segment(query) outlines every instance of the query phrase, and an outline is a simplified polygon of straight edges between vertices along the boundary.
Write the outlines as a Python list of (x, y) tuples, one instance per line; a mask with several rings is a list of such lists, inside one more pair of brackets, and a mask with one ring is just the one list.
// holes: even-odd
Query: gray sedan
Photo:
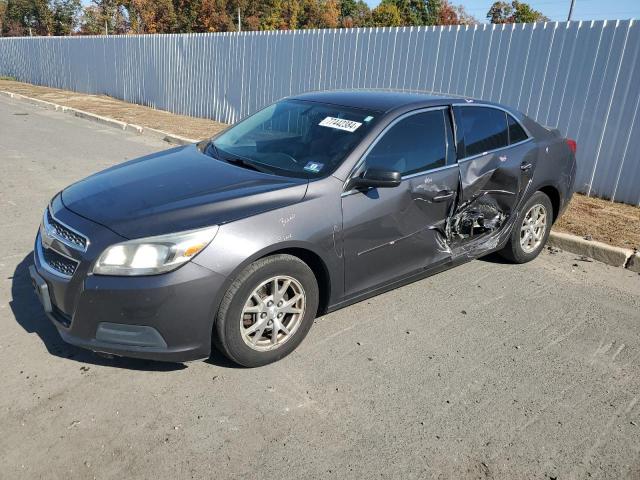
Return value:
[(541, 253), (551, 226), (570, 200), (576, 169), (575, 142), (509, 108), (477, 100), (384, 91), (336, 91), (304, 94), (280, 101), (248, 117), (211, 140), (168, 150), (118, 165), (73, 184), (55, 196), (45, 210), (35, 244), (31, 278), (45, 310), (66, 342), (96, 351), (118, 355), (179, 362), (209, 357), (213, 343), (235, 363), (257, 367), (283, 358), (301, 343), (317, 316), (495, 251), (514, 262), (528, 262)]

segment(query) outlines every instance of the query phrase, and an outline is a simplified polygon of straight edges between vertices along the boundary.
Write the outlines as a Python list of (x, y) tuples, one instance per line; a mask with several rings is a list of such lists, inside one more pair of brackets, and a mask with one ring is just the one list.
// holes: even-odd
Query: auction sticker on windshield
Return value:
[(332, 117), (325, 117), (318, 125), (322, 126), (342, 130), (350, 132), (353, 132), (362, 125), (362, 123), (354, 121)]

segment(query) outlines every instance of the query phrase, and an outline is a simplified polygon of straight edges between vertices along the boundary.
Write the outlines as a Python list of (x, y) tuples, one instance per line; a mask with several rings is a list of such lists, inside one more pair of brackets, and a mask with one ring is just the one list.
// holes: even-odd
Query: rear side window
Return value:
[(522, 141), (527, 139), (528, 137), (526, 133), (523, 129), (519, 124), (511, 115), (507, 114), (507, 118), (509, 134), (509, 144), (514, 144)]
[(366, 168), (376, 168), (397, 171), (403, 175), (407, 175), (445, 166), (447, 157), (446, 144), (447, 127), (445, 114), (446, 110), (434, 110), (412, 115), (401, 120), (388, 130), (376, 144), (367, 156), (365, 162)]
[(464, 157), (472, 156), (496, 149), (508, 146), (509, 140), (506, 116), (505, 112), (496, 108), (465, 106), (456, 108), (456, 118), (458, 125), (462, 127), (462, 132), (464, 136), (465, 152)]

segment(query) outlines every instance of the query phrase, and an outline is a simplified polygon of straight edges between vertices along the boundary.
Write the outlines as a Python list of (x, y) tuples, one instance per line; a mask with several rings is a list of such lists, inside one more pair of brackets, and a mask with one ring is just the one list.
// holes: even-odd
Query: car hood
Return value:
[(192, 229), (224, 223), (295, 203), (301, 201), (305, 194), (308, 180), (267, 174), (226, 163), (201, 153), (195, 144), (168, 150), (136, 159), (100, 172), (71, 185), (62, 192), (62, 201), (67, 208), (75, 213), (100, 224), (127, 238), (137, 238)]

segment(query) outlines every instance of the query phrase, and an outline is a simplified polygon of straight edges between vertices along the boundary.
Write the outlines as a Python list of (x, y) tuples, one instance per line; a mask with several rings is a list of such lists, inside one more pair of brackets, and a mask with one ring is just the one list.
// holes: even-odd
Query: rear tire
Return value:
[(511, 235), (507, 244), (499, 253), (504, 258), (515, 263), (526, 263), (536, 258), (545, 246), (551, 229), (554, 212), (549, 196), (540, 191), (536, 191), (520, 211), (512, 229)]
[(306, 263), (292, 255), (278, 254), (257, 260), (241, 272), (229, 288), (222, 301), (215, 323), (214, 341), (219, 350), (231, 360), (243, 366), (254, 367), (265, 365), (279, 360), (295, 350), (305, 337), (312, 325), (318, 309), (319, 293), (317, 281), (313, 272)]

